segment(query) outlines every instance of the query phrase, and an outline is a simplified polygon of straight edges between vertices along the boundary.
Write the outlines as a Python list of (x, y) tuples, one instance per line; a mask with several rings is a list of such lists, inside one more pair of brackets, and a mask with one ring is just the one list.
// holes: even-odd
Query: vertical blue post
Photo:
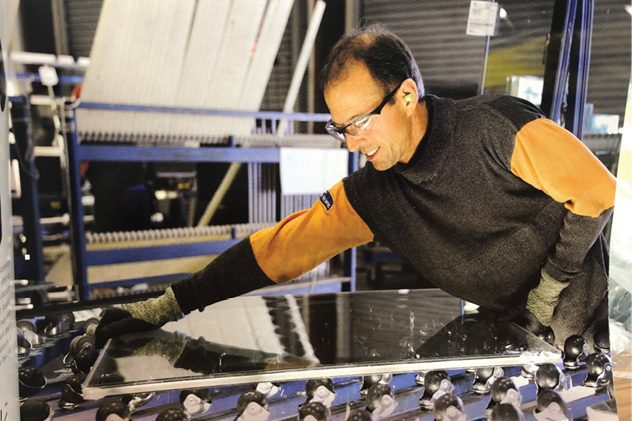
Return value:
[(553, 10), (552, 23), (549, 43), (546, 49), (544, 80), (541, 107), (542, 111), (552, 120), (558, 122), (560, 121), (561, 111), (566, 85), (566, 79), (568, 71), (573, 29), (575, 21), (577, 4), (576, 0), (555, 0)]
[(82, 198), (80, 174), (80, 161), (78, 155), (79, 150), (76, 117), (76, 110), (72, 109), (72, 118), (67, 118), (66, 125), (72, 129), (66, 132), (66, 144), (68, 176), (67, 180), (67, 184), (69, 192), (69, 208), (71, 212), (71, 245), (72, 269), (74, 284), (79, 288), (79, 298), (82, 300), (88, 300), (89, 296), (89, 290), (87, 284), (86, 252), (84, 222), (84, 215), (82, 203)]
[(573, 133), (581, 140), (582, 136), (584, 110), (587, 93), (591, 48), (594, 0), (583, 0), (578, 2), (572, 40), (570, 56), (567, 107), (565, 114), (565, 128)]
[[(350, 282), (348, 288), (343, 284), (343, 291), (356, 291), (356, 270), (357, 250), (355, 247), (348, 250), (344, 252), (344, 275), (350, 277)], [(349, 174), (350, 174), (358, 170), (359, 152), (349, 153), (348, 162)]]
[(40, 282), (45, 281), (43, 250), (37, 181), (37, 172), (35, 164), (34, 147), (34, 142), (30, 109), (30, 103), (26, 97), (18, 97), (13, 100), (11, 111), (14, 135), (19, 155), (20, 165), (21, 196), (20, 201), (20, 211), (23, 221), (23, 234), (26, 238), (25, 245), (27, 256), (24, 265), (25, 270), (22, 276), (29, 280)]

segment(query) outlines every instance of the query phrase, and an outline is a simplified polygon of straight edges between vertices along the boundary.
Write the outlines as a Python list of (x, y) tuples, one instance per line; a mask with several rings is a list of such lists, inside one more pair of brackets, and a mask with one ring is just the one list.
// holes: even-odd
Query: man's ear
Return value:
[(402, 82), (402, 90), (404, 94), (404, 99), (406, 108), (410, 110), (411, 114), (415, 108), (415, 104), (418, 99), (418, 95), (417, 86), (413, 79), (409, 78)]

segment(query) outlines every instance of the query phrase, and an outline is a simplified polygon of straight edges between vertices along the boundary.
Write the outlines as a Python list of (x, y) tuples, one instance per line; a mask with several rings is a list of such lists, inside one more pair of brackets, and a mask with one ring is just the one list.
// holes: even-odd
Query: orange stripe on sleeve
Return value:
[(578, 215), (596, 217), (614, 205), (615, 189), (616, 182), (614, 177), (589, 149), (570, 132), (548, 119), (542, 118), (529, 122), (518, 131), (511, 161), (511, 172), (533, 186), (543, 191), (559, 202), (564, 203), (566, 208)]
[(349, 248), (367, 243), (373, 239), (373, 233), (352, 207), (345, 194), (342, 182), (339, 182), (328, 191), (334, 201), (329, 208), (319, 199), (310, 209), (297, 212), (289, 216), (274, 227), (261, 230), (250, 236), (250, 241), (257, 262), (265, 274), (273, 281), (279, 283), (293, 279)]

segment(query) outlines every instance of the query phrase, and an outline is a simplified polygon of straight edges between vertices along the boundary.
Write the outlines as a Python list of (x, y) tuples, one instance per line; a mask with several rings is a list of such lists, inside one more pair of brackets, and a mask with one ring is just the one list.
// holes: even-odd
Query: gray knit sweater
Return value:
[(429, 96), (425, 97), (429, 115), (428, 129), (411, 161), (380, 173), (369, 164), (333, 187), (310, 209), (289, 216), (275, 227), (262, 230), (228, 250), (201, 271), (173, 286), (174, 295), (184, 313), (263, 286), (291, 279), (347, 248), (371, 241), (374, 237), (384, 242), (396, 253), (411, 262), (426, 279), (449, 293), (494, 311), (524, 308), (529, 290), (537, 285), (543, 268), (555, 279), (568, 282), (551, 324), (557, 335), (581, 334), (597, 320), (603, 321), (607, 314), (607, 249), (601, 232), (611, 212), (614, 201), (614, 178), (584, 146), (566, 130), (544, 118), (538, 109), (526, 101), (503, 95), (486, 95), (466, 100), (456, 101)]

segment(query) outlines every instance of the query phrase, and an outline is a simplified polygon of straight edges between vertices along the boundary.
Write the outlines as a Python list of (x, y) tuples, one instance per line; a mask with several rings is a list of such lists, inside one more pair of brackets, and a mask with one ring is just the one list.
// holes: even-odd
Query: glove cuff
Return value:
[(561, 292), (569, 285), (569, 281), (559, 281), (549, 275), (546, 271), (542, 270), (541, 273), (541, 277), (539, 285), (534, 289), (538, 291), (539, 295), (546, 299), (547, 298), (557, 300)]
[(545, 326), (549, 326), (555, 308), (559, 300), (560, 293), (568, 286), (568, 282), (560, 282), (550, 276), (544, 271), (542, 271), (539, 285), (530, 291), (528, 295), (526, 309), (535, 315), (539, 322)]
[(171, 287), (168, 287), (164, 294), (156, 298), (141, 302), (123, 305), (122, 308), (130, 313), (133, 318), (145, 321), (155, 325), (162, 325), (170, 321), (176, 321), (183, 317), (183, 313), (179, 306)]

